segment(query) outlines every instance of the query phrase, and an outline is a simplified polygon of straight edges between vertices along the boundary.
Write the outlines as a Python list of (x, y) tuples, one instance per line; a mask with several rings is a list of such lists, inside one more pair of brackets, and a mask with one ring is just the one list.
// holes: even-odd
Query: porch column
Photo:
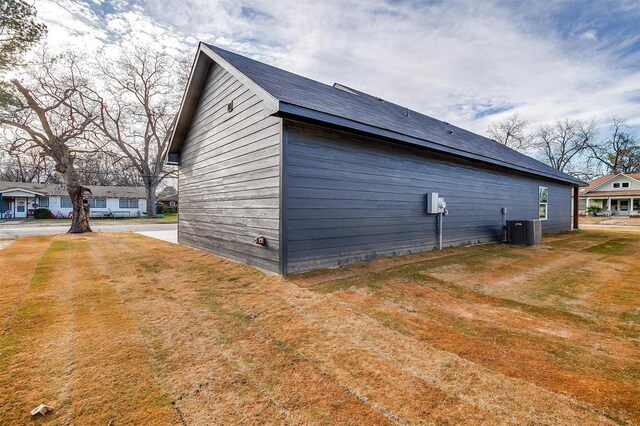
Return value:
[(609, 196), (607, 199), (607, 210), (610, 214), (611, 212), (611, 199)]
[(579, 187), (575, 186), (574, 188), (573, 186), (573, 229), (578, 231), (579, 227)]
[(634, 199), (632, 196), (630, 199), (630, 208), (629, 213), (630, 211), (630, 216), (632, 215), (634, 211), (633, 208), (634, 203)]

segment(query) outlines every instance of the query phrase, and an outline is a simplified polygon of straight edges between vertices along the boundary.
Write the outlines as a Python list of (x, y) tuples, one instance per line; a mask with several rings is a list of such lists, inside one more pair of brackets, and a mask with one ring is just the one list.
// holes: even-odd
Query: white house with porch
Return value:
[(579, 205), (579, 209), (581, 213), (587, 213), (590, 206), (597, 206), (602, 209), (600, 214), (623, 216), (633, 216), (640, 215), (640, 173), (634, 174), (626, 174), (620, 173), (600, 177), (590, 182), (589, 186), (580, 190)]
[[(65, 187), (60, 185), (0, 181), (0, 219), (25, 219), (32, 217), (36, 208), (46, 208), (59, 217), (69, 217), (72, 210), (71, 200)], [(92, 193), (86, 197), (89, 204), (92, 217), (134, 217), (146, 215), (146, 196), (144, 187), (105, 186), (88, 186)]]

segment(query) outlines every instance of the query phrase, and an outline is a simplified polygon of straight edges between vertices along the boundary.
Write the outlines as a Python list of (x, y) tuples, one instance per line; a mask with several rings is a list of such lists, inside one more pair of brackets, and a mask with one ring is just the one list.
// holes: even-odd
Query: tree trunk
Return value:
[(64, 175), (66, 185), (72, 204), (72, 219), (71, 226), (68, 233), (79, 233), (92, 232), (89, 222), (89, 206), (84, 204), (84, 199), (85, 191), (89, 190), (79, 183), (79, 177), (75, 171), (73, 158), (68, 150), (64, 150), (60, 157), (62, 157), (62, 161), (57, 161), (56, 170)]
[(89, 205), (84, 203), (84, 196), (85, 188), (80, 185), (74, 185), (73, 187), (69, 186), (68, 190), (72, 203), (73, 212), (72, 213), (72, 222), (68, 233), (79, 233), (92, 232), (89, 222)]
[(148, 183), (145, 186), (147, 198), (146, 203), (147, 201), (147, 218), (153, 218), (156, 213), (156, 204), (157, 200), (156, 195), (157, 185)]

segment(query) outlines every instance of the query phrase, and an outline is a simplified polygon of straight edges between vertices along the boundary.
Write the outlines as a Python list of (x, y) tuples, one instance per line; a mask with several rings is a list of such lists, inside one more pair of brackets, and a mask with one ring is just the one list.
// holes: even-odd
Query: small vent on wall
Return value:
[(227, 110), (228, 112), (232, 112), (234, 108), (233, 103), (233, 101), (232, 101), (230, 102), (229, 102), (227, 106)]
[(169, 153), (168, 155), (167, 164), (174, 165), (178, 165), (179, 163), (179, 154), (173, 153)]

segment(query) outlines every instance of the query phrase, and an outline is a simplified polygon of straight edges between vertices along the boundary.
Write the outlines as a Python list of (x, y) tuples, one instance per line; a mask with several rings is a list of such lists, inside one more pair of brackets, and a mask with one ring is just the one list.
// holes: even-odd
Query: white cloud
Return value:
[[(640, 73), (613, 52), (602, 49), (602, 39), (596, 30), (578, 22), (570, 40), (548, 27), (553, 19), (532, 22), (531, 14), (543, 15), (544, 5), (528, 13), (491, 2), (455, 1), (444, 2), (327, 0), (320, 2), (289, 0), (278, 1), (184, 0), (173, 1), (149, 0), (136, 6), (127, 6), (125, 2), (114, 4), (115, 11), (99, 17), (89, 5), (69, 0), (41, 0), (36, 3), (41, 18), (49, 25), (52, 43), (63, 43), (68, 37), (93, 48), (103, 43), (158, 43), (176, 54), (185, 49), (194, 52), (197, 40), (204, 40), (330, 84), (337, 81), (481, 133), (485, 131), (489, 122), (498, 120), (512, 113), (508, 108), (518, 109), (534, 126), (563, 117), (580, 118), (598, 117), (603, 120), (612, 115), (628, 117), (630, 124), (640, 125), (640, 104), (638, 97)], [(623, 39), (619, 45), (634, 43), (633, 39)], [(558, 9), (558, 3), (549, 3), (549, 9)], [(484, 116), (485, 111), (503, 111)], [(624, 13), (638, 14), (637, 8)], [(630, 2), (620, 5), (630, 9)]]
[(36, 6), (38, 13), (38, 17), (46, 22), (48, 29), (47, 40), (50, 45), (62, 48), (81, 48), (91, 50), (99, 48), (107, 38), (107, 33), (101, 26), (99, 20), (87, 5), (71, 0), (61, 0), (56, 2), (48, 1), (37, 2)]
[(580, 35), (580, 38), (584, 40), (597, 41), (598, 39), (596, 31), (592, 30), (587, 30)]

